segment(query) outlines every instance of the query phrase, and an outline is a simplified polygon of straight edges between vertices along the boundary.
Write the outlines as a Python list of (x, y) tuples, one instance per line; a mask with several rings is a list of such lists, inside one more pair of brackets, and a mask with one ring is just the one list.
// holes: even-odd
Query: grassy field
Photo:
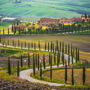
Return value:
[(7, 1), (9, 0), (3, 0), (5, 1), (0, 0), (0, 14), (11, 16), (22, 16), (26, 17), (27, 16), (40, 17), (44, 16), (42, 17), (70, 17), (68, 18), (75, 17), (80, 17), (80, 16), (83, 12), (84, 14), (86, 13), (90, 14), (90, 10), (89, 7), (90, 1), (88, 0), (86, 0), (86, 2), (83, 0), (76, 0), (72, 2), (72, 0), (59, 0), (61, 1), (57, 0), (46, 0), (48, 1), (41, 0), (37, 1), (39, 0), (22, 0), (22, 2), (20, 3), (13, 3), (16, 2), (11, 0)]
[[(63, 83), (65, 82), (65, 70), (63, 69), (57, 68), (59, 69), (53, 69), (52, 74), (52, 80), (50, 80), (50, 71), (49, 70), (45, 70), (43, 71), (42, 80), (49, 81), (50, 82)], [(74, 81), (75, 79), (74, 83), (77, 85), (81, 85), (82, 83), (82, 69), (74, 69)], [(90, 79), (89, 81), (90, 77), (89, 79), (90, 73), (90, 69), (86, 69), (86, 84), (84, 85), (90, 85)], [(71, 77), (72, 73), (71, 69), (68, 69), (68, 74), (67, 72), (68, 77), (67, 75), (68, 80), (67, 83), (70, 84), (71, 84)], [(39, 74), (39, 70), (36, 75), (36, 76), (33, 77), (40, 79)]]
[(30, 35), (24, 36), (26, 35), (22, 36), (13, 36), (15, 37), (11, 36), (12, 40), (13, 38), (18, 40), (19, 39), (24, 42), (25, 41), (30, 42), (31, 41), (35, 41), (35, 42), (40, 40), (41, 42), (42, 44), (43, 42), (44, 41), (50, 41), (48, 42), (52, 41), (55, 42), (56, 40), (64, 42), (66, 44), (70, 43), (71, 45), (72, 43), (73, 47), (76, 47), (80, 49), (80, 51), (89, 52), (90, 52), (90, 35), (57, 35), (59, 34), (55, 35), (48, 35), (44, 34), (46, 35)]

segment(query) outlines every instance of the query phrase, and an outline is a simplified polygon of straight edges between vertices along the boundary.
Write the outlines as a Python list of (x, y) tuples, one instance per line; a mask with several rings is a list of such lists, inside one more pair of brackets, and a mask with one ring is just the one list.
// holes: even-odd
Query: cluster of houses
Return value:
[(89, 15), (82, 15), (81, 18), (72, 18), (70, 19), (65, 17), (63, 18), (58, 19), (50, 18), (41, 18), (39, 22), (37, 22), (41, 25), (49, 26), (52, 25), (56, 25), (68, 23), (66, 24), (72, 24), (78, 22), (85, 21), (89, 21), (90, 19)]

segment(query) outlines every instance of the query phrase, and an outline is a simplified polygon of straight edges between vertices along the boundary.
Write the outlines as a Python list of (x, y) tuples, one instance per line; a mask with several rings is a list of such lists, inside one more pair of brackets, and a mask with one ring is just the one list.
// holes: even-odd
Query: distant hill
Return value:
[(31, 16), (35, 17), (33, 16), (38, 17), (69, 17), (67, 18), (76, 17), (80, 17), (82, 13), (83, 14), (85, 13), (90, 14), (90, 0), (0, 0), (0, 15), (15, 16), (16, 18), (16, 16), (20, 17), (18, 16), (22, 17)]

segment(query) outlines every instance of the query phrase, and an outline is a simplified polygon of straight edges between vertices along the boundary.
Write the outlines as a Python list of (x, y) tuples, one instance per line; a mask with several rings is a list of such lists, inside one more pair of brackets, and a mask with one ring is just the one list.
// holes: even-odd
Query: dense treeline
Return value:
[[(17, 35), (20, 34), (18, 35), (26, 34), (24, 35), (29, 34), (49, 34), (62, 33), (72, 33), (73, 34), (79, 32), (77, 33), (81, 32), (90, 31), (90, 22), (84, 22), (80, 23), (75, 23), (71, 25), (68, 25), (60, 24), (57, 26), (52, 25), (51, 27), (50, 25), (48, 29), (47, 27), (44, 31), (42, 28), (44, 26), (41, 26), (37, 29), (36, 30), (34, 24), (32, 28), (26, 26), (28, 25), (27, 23), (24, 27), (24, 25), (21, 25), (21, 26), (17, 28), (17, 25), (19, 25), (19, 23), (17, 24), (12, 24), (12, 28), (11, 29), (13, 33), (13, 35)], [(10, 30), (8, 27), (8, 33), (6, 34), (10, 35)], [(3, 29), (3, 35), (5, 35), (5, 29)]]

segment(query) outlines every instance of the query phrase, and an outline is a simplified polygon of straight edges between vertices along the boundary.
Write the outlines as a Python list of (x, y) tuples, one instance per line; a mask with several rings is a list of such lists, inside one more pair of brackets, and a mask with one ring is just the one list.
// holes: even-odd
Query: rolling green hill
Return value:
[(15, 0), (0, 0), (0, 14), (2, 15), (13, 16), (17, 17), (15, 16), (19, 16), (21, 17), (25, 16), (29, 17), (27, 16), (43, 17), (70, 17), (68, 18), (73, 17), (80, 17), (82, 13), (85, 13), (90, 14), (90, 0), (21, 0), (21, 2), (17, 2), (16, 4)]

